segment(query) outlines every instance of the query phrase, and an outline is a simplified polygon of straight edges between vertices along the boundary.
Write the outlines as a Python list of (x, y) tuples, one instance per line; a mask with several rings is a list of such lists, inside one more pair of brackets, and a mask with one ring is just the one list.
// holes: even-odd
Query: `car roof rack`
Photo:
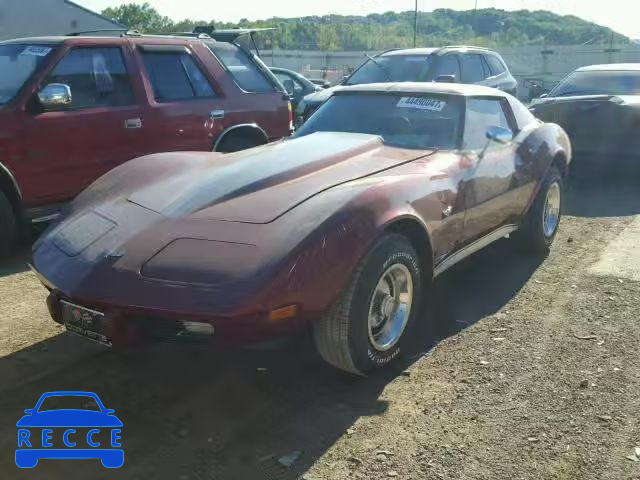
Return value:
[(82, 31), (73, 32), (66, 34), (66, 36), (73, 37), (89, 35), (99, 33), (108, 33), (119, 34), (119, 36), (143, 36), (140, 32), (136, 30), (132, 30), (124, 28), (118, 29), (98, 29), (94, 30)]
[(444, 49), (453, 48), (465, 48), (481, 50), (486, 51), (492, 51), (491, 49), (484, 47), (469, 45), (447, 45), (447, 46), (440, 47)]
[(167, 36), (184, 37), (202, 39), (212, 39), (212, 38), (209, 34), (205, 33), (189, 32), (173, 32), (166, 34)]
[(212, 30), (208, 33), (213, 39), (221, 41), (225, 41), (230, 42), (236, 40), (238, 37), (246, 35), (252, 36), (255, 33), (267, 31), (272, 31), (278, 29), (275, 27), (265, 27), (261, 28), (238, 28), (222, 30)]

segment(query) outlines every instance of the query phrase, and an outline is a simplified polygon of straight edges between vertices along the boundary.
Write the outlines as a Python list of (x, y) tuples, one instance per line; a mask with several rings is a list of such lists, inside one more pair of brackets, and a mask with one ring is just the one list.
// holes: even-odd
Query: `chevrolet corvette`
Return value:
[(438, 275), (494, 241), (507, 237), (532, 251), (545, 252), (554, 240), (560, 220), (564, 181), (572, 158), (569, 138), (558, 125), (540, 122), (513, 96), (491, 88), (458, 84), (398, 83), (340, 88), (290, 139), (231, 154), (184, 152), (156, 154), (135, 159), (107, 173), (81, 194), (34, 245), (33, 269), (50, 292), (47, 303), (53, 319), (72, 331), (102, 343), (115, 344), (143, 336), (204, 335), (231, 342), (255, 342), (310, 327), (318, 350), (326, 361), (343, 370), (362, 375), (395, 359), (418, 317), (424, 292)]

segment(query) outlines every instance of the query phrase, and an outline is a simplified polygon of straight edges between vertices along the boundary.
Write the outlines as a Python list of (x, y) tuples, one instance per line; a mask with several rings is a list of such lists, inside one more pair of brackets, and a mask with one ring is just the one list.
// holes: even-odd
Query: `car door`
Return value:
[(438, 77), (445, 76), (453, 76), (456, 83), (462, 83), (461, 74), (461, 69), (459, 60), (457, 54), (450, 54), (446, 54), (438, 58), (433, 72), (432, 79), (436, 81)]
[(517, 92), (517, 84), (513, 78), (508, 72), (506, 66), (498, 56), (493, 54), (483, 55), (486, 65), (490, 72), (490, 76), (487, 80), (491, 82), (491, 86), (507, 92), (515, 96)]
[(303, 98), (306, 93), (305, 88), (294, 76), (286, 72), (277, 70), (273, 73), (279, 81), (280, 81), (291, 98), (292, 105), (292, 109), (295, 111), (299, 102)]
[(475, 53), (464, 53), (460, 55), (462, 83), (469, 84), (478, 84), (488, 86), (494, 86), (488, 78), (491, 74), (488, 66), (482, 55)]
[(124, 52), (120, 46), (100, 46), (90, 47), (79, 46), (71, 48), (43, 79), (40, 87), (53, 83), (61, 83), (70, 86), (72, 98), (71, 104), (43, 111), (35, 96), (31, 101), (35, 106), (23, 119), (23, 133), (25, 158), (21, 167), (30, 177), (29, 187), (31, 191), (24, 194), (33, 199), (33, 205), (43, 205), (63, 202), (73, 197), (104, 173), (116, 166), (143, 153), (146, 149), (141, 126), (141, 108), (134, 96), (130, 74), (125, 62)]
[(464, 237), (466, 243), (476, 240), (499, 227), (514, 222), (521, 211), (517, 196), (515, 177), (515, 171), (518, 164), (517, 144), (513, 141), (505, 145), (487, 141), (486, 131), (494, 125), (515, 131), (513, 116), (506, 98), (467, 98), (463, 142), (463, 154), (466, 158), (467, 170), (461, 189), (465, 208)]
[(142, 44), (136, 50), (138, 60), (146, 73), (145, 84), (149, 100), (144, 113), (144, 125), (146, 134), (152, 138), (153, 150), (157, 152), (168, 151), (211, 151), (216, 140), (227, 124), (225, 117), (225, 100), (215, 81), (191, 49), (184, 45), (152, 44), (148, 45)]

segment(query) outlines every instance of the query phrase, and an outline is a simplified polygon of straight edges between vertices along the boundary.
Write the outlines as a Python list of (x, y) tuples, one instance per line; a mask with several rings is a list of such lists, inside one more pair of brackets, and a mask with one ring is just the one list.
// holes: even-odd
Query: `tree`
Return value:
[(130, 29), (137, 30), (148, 33), (166, 33), (173, 30), (174, 24), (172, 20), (168, 17), (160, 15), (150, 4), (145, 2), (143, 5), (135, 4), (124, 4), (118, 7), (109, 7), (102, 11), (102, 15), (126, 26)]
[[(629, 39), (607, 28), (570, 15), (562, 16), (546, 11), (507, 11), (490, 8), (477, 10), (459, 11), (448, 9), (437, 9), (432, 12), (420, 12), (418, 20), (418, 45), (433, 47), (450, 44), (470, 44), (497, 47), (501, 45), (579, 45), (585, 43), (593, 44), (628, 43)], [(334, 51), (339, 50), (381, 50), (393, 47), (410, 47), (413, 42), (413, 12), (390, 12), (365, 16), (346, 16), (332, 15), (297, 18), (274, 18), (258, 21), (241, 20), (237, 23), (215, 22), (216, 28), (223, 29), (242, 27), (252, 28), (275, 26), (279, 28), (273, 33), (255, 35), (255, 39), (260, 49), (269, 48)], [(198, 25), (213, 25), (214, 21), (193, 20), (187, 19), (175, 23), (167, 17), (160, 15), (148, 2), (141, 5), (125, 4), (116, 8), (107, 8), (101, 13), (131, 28), (150, 33), (188, 32)]]

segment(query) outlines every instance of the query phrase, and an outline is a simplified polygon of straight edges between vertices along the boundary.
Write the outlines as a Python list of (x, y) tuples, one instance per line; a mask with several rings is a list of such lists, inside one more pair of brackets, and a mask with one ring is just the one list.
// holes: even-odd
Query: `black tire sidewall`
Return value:
[[(422, 291), (422, 277), (419, 257), (407, 239), (397, 234), (389, 234), (382, 238), (372, 250), (366, 259), (365, 264), (357, 281), (352, 300), (349, 316), (349, 345), (354, 365), (358, 371), (365, 373), (375, 368), (381, 368), (397, 358), (406, 340), (420, 308), (420, 299)], [(413, 297), (410, 315), (406, 326), (399, 341), (390, 349), (382, 352), (374, 348), (370, 343), (368, 331), (368, 317), (371, 298), (381, 276), (390, 266), (399, 262), (406, 266), (412, 276), (413, 284)]]
[(222, 141), (220, 146), (219, 151), (223, 153), (232, 153), (248, 149), (260, 145), (256, 141), (250, 138), (243, 136), (238, 135), (228, 138), (226, 138)]
[[(538, 197), (534, 215), (531, 220), (534, 224), (534, 228), (532, 233), (538, 237), (537, 242), (547, 248), (551, 246), (559, 228), (564, 197), (564, 188), (562, 176), (556, 167), (552, 167), (548, 173), (542, 188)], [(560, 190), (560, 215), (554, 231), (549, 237), (545, 234), (543, 226), (543, 219), (547, 195), (550, 188), (553, 183), (558, 183)]]
[[(561, 221), (562, 211), (562, 207), (564, 200), (564, 185), (563, 178), (557, 167), (552, 166), (545, 176), (544, 180), (533, 203), (526, 216), (524, 224), (521, 228), (514, 236), (519, 247), (526, 251), (545, 254), (547, 253), (556, 236)], [(557, 182), (560, 186), (560, 217), (555, 230), (551, 236), (546, 236), (543, 227), (543, 218), (546, 199), (549, 188), (553, 182)]]
[(17, 229), (17, 224), (11, 204), (5, 195), (0, 190), (0, 256), (7, 254), (16, 241)]

